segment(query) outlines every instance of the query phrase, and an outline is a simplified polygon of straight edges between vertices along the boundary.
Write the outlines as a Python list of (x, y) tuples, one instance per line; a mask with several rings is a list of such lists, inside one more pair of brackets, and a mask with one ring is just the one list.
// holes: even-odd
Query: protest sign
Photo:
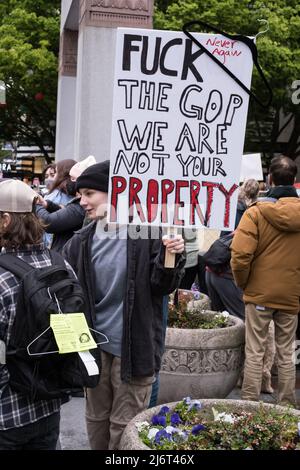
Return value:
[(257, 180), (258, 181), (262, 181), (263, 179), (263, 173), (261, 159), (261, 154), (257, 153), (259, 154), (244, 154), (242, 158), (242, 160), (240, 182), (242, 182), (248, 179), (252, 178)]
[[(231, 229), (234, 225), (248, 105), (248, 94), (189, 39), (181, 32), (130, 29), (120, 28), (117, 33), (113, 104), (113, 117), (110, 158), (109, 211), (109, 221), (124, 224), (155, 225), (179, 227), (207, 227), (219, 229)], [(249, 88), (251, 83), (252, 63), (251, 53), (245, 44), (227, 39), (220, 35), (199, 33), (194, 36)]]

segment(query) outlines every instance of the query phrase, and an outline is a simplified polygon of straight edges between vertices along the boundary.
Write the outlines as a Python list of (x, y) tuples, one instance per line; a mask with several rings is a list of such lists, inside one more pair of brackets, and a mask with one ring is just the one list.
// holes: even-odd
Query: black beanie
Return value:
[(85, 170), (83, 172), (78, 178), (76, 182), (76, 189), (77, 191), (81, 188), (93, 189), (104, 192), (108, 193), (109, 177), (109, 165), (110, 163), (108, 159), (106, 161), (92, 165)]

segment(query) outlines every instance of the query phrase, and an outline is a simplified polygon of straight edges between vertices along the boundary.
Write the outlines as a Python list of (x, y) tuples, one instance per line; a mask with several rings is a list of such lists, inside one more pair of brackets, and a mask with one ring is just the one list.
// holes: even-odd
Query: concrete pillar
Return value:
[(153, 0), (62, 0), (61, 62), (59, 78), (57, 121), (56, 160), (73, 156), (79, 161), (92, 153), (99, 162), (109, 158), (111, 129), (113, 88), (114, 58), (116, 35), (116, 28), (120, 26), (127, 27), (152, 28)]
[(90, 26), (80, 27), (78, 46), (78, 74), (77, 79), (75, 123), (75, 159), (80, 160), (89, 155), (94, 155), (97, 161), (102, 161), (109, 158), (112, 110), (113, 80), (113, 70), (114, 52), (116, 32), (116, 28), (105, 28)]
[(74, 158), (75, 115), (76, 101), (76, 85), (77, 63), (77, 54), (78, 32), (63, 28), (61, 33), (59, 73), (58, 84), (57, 117), (56, 124), (56, 160), (60, 160), (68, 158)]

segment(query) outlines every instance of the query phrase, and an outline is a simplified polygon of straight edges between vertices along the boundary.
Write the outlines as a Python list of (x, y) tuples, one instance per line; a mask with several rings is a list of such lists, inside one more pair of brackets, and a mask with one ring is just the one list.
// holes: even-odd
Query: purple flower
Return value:
[(205, 430), (205, 426), (201, 424), (199, 424), (194, 426), (193, 427), (191, 433), (194, 435), (198, 435), (200, 432)]
[(160, 410), (158, 414), (161, 415), (166, 415), (170, 410), (167, 406), (163, 406)]
[(180, 417), (178, 413), (173, 413), (171, 416), (171, 424), (174, 426), (178, 425), (181, 421)]
[(184, 442), (188, 440), (189, 436), (189, 435), (188, 431), (182, 431), (178, 430), (176, 434), (175, 432), (172, 436), (172, 440), (175, 442)]
[(191, 398), (189, 397), (185, 397), (184, 399), (183, 397), (183, 401), (186, 405), (190, 405), (191, 403)]
[(159, 425), (165, 427), (166, 425), (166, 416), (158, 415), (154, 415), (151, 420), (152, 424), (155, 425)]
[(177, 428), (177, 432), (172, 435), (172, 440), (175, 442), (184, 442), (188, 440), (188, 431), (184, 430), (185, 431), (182, 431)]
[(201, 405), (200, 401), (196, 400), (194, 402), (193, 400), (189, 406), (187, 411), (197, 410), (201, 409)]
[(168, 433), (163, 429), (158, 432), (157, 433), (155, 436), (155, 444), (160, 445), (161, 445), (161, 440), (165, 439), (170, 440), (172, 440), (172, 435)]

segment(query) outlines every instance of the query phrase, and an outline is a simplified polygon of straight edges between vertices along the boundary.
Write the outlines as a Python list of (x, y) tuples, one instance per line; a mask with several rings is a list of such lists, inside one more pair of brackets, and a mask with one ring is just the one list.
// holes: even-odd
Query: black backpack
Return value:
[(218, 274), (226, 271), (230, 268), (231, 252), (230, 248), (234, 233), (232, 233), (223, 236), (216, 240), (210, 247), (207, 252), (203, 255), (203, 259), (206, 265), (214, 272)]
[[(9, 384), (11, 389), (29, 396), (32, 400), (60, 398), (65, 399), (72, 393), (81, 391), (84, 386), (92, 388), (99, 383), (99, 375), (89, 376), (85, 366), (77, 352), (64, 354), (50, 353), (58, 350), (52, 329), (50, 327), (50, 314), (58, 314), (60, 306), (62, 313), (73, 313), (84, 312), (84, 297), (82, 289), (78, 281), (67, 268), (62, 257), (57, 252), (50, 252), (52, 265), (44, 268), (35, 268), (14, 255), (6, 254), (0, 256), (0, 266), (9, 271), (21, 280), (17, 302), (15, 319), (11, 331), (11, 336), (7, 346), (6, 361), (9, 374)], [(89, 351), (95, 358), (100, 372), (100, 353), (98, 348)], [(29, 344), (46, 330), (48, 330), (30, 346), (29, 354), (27, 348)]]

